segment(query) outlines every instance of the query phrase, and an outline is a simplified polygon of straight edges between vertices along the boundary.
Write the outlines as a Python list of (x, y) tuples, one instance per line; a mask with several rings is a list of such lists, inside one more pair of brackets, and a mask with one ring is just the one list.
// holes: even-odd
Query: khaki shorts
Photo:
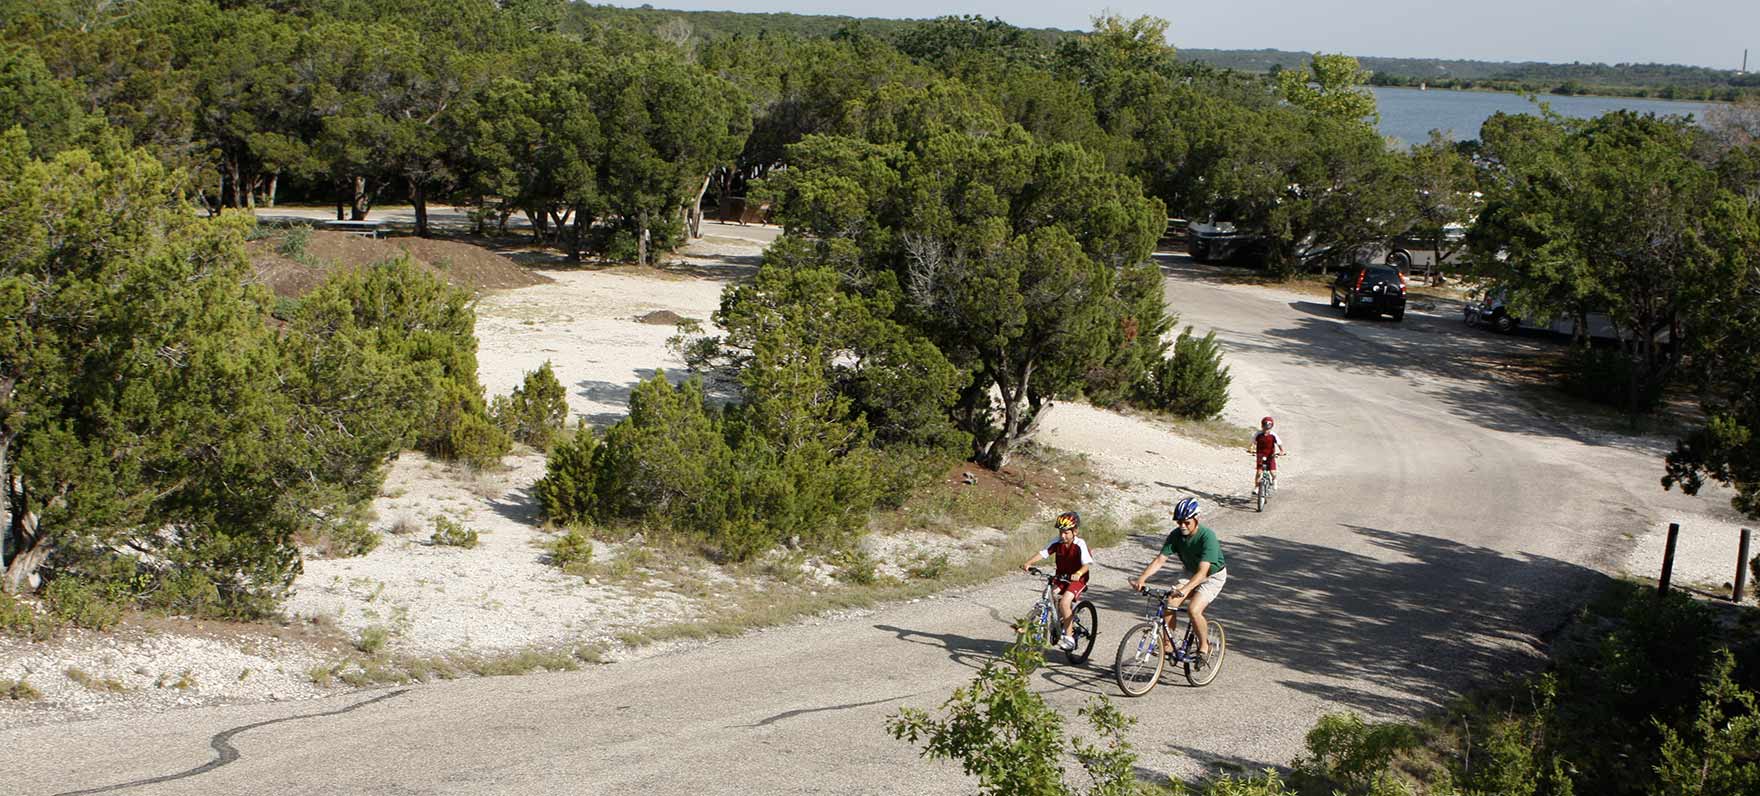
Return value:
[[(1205, 598), (1206, 602), (1213, 601), (1222, 589), (1226, 582), (1228, 574), (1227, 568), (1208, 576), (1197, 588), (1197, 595)], [(1182, 590), (1191, 579), (1180, 579), (1176, 587)]]

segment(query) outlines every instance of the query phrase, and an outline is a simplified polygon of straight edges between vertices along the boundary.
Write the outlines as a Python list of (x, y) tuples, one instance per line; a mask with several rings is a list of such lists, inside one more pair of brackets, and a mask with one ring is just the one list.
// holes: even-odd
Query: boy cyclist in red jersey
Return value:
[(1253, 481), (1252, 494), (1258, 494), (1261, 470), (1269, 470), (1275, 479), (1277, 457), (1286, 454), (1277, 435), (1273, 430), (1274, 418), (1267, 416), (1261, 420), (1261, 430), (1254, 435), (1249, 451), (1254, 454), (1255, 466)]
[(1089, 571), (1094, 561), (1084, 540), (1078, 538), (1079, 516), (1074, 510), (1059, 514), (1055, 521), (1060, 536), (1022, 565), (1022, 570), (1026, 571), (1043, 558), (1055, 557), (1058, 597), (1057, 604), (1062, 631), (1058, 646), (1065, 650), (1074, 650), (1077, 644), (1072, 634), (1073, 624), (1073, 603), (1085, 588), (1089, 578)]

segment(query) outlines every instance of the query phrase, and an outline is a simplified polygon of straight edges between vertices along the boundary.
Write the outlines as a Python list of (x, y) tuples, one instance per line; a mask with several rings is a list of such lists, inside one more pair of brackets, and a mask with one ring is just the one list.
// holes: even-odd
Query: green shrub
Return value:
[(515, 388), (511, 395), (506, 397), (497, 396), (490, 413), (498, 428), (515, 440), (542, 450), (547, 449), (563, 429), (568, 413), (565, 389), (556, 376), (550, 362), (546, 361), (539, 369), (527, 373), (521, 386)]
[(1638, 412), (1648, 412), (1660, 404), (1665, 384), (1644, 378), (1641, 365), (1621, 349), (1574, 348), (1567, 357), (1564, 367), (1562, 384), (1566, 392), (1584, 400)]
[(78, 627), (102, 631), (115, 626), (121, 620), (125, 598), (116, 584), (90, 582), (70, 577), (58, 577), (45, 588), (44, 597), (52, 612), (63, 621)]
[(143, 602), (149, 607), (169, 613), (200, 617), (227, 618), (220, 592), (209, 575), (201, 572), (173, 572), (162, 576), (154, 589), (145, 596)]
[(57, 622), (53, 617), (40, 615), (31, 605), (17, 599), (12, 595), (0, 591), (0, 633), (26, 638), (35, 641), (44, 641), (52, 637), (57, 627)]
[(374, 625), (363, 628), (355, 642), (356, 649), (363, 653), (370, 655), (375, 655), (385, 648), (390, 638), (390, 630), (382, 626)]
[(1368, 794), (1385, 787), (1396, 757), (1418, 745), (1418, 738), (1410, 726), (1393, 723), (1368, 724), (1353, 713), (1324, 715), (1306, 735), (1306, 754), (1296, 760), (1292, 783), (1302, 790), (1325, 793)]
[(479, 542), (479, 535), (477, 531), (468, 527), (446, 515), (440, 515), (434, 519), (434, 532), (430, 541), (433, 545), (467, 548), (475, 548)]
[(597, 436), (583, 421), (572, 436), (552, 446), (546, 461), (546, 474), (532, 487), (532, 494), (544, 518), (553, 523), (572, 524), (588, 522), (594, 518), (597, 501), (595, 458), (600, 448)]
[(1206, 419), (1219, 415), (1226, 406), (1231, 378), (1228, 367), (1223, 364), (1221, 350), (1213, 331), (1200, 338), (1192, 337), (1192, 326), (1183, 330), (1175, 341), (1173, 354), (1151, 368), (1148, 378), (1138, 386), (1138, 400), (1146, 406), (1187, 418)]
[(461, 461), (474, 468), (489, 468), (499, 465), (501, 458), (511, 450), (512, 438), (489, 419), (481, 394), (481, 388), (447, 380), (441, 387), (432, 427), (426, 438), (424, 449), (443, 458)]
[(591, 566), (594, 552), (591, 539), (577, 529), (569, 528), (567, 532), (552, 544), (550, 552), (550, 562), (565, 572), (576, 574), (584, 574)]
[(16, 701), (28, 701), (35, 700), (41, 697), (41, 692), (24, 680), (12, 680), (0, 679), (0, 699), (4, 699)]
[(1038, 642), (1021, 632), (1001, 661), (987, 662), (969, 685), (955, 690), (941, 708), (940, 718), (917, 708), (903, 708), (889, 719), (886, 730), (895, 738), (920, 746), (928, 758), (958, 761), (967, 773), (978, 778), (978, 793), (1047, 796), (1075, 796), (1065, 780), (1064, 761), (1071, 751), (1091, 785), (1088, 794), (1131, 794), (1136, 788), (1136, 754), (1125, 736), (1136, 720), (1123, 714), (1104, 696), (1094, 697), (1078, 711), (1090, 727), (1089, 737), (1065, 732), (1062, 713), (1033, 691), (1031, 674), (1044, 663)]
[(278, 252), (283, 256), (304, 263), (307, 258), (307, 249), (312, 233), (312, 228), (302, 225), (293, 225), (287, 229), (277, 247)]
[(859, 548), (851, 548), (834, 553), (828, 561), (836, 568), (836, 577), (848, 583), (859, 586), (872, 585), (877, 579), (877, 563), (866, 551)]
[(907, 574), (912, 578), (922, 580), (932, 580), (942, 577), (949, 570), (949, 558), (946, 553), (932, 555), (924, 554), (920, 555), (910, 564), (906, 568)]

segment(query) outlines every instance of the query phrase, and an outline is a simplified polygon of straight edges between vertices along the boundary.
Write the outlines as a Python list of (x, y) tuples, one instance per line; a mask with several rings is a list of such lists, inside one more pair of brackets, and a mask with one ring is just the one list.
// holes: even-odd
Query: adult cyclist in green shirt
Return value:
[(1173, 556), (1179, 559), (1186, 577), (1178, 582), (1169, 597), (1166, 617), (1170, 637), (1174, 632), (1177, 615), (1174, 609), (1189, 599), (1188, 611), (1199, 641), (1199, 666), (1207, 666), (1210, 651), (1207, 622), (1203, 612), (1225, 585), (1227, 577), (1225, 561), (1215, 533), (1199, 521), (1200, 503), (1194, 498), (1187, 497), (1178, 502), (1171, 512), (1177, 526), (1167, 537), (1160, 552), (1130, 584), (1136, 591), (1143, 591), (1147, 579), (1156, 572)]

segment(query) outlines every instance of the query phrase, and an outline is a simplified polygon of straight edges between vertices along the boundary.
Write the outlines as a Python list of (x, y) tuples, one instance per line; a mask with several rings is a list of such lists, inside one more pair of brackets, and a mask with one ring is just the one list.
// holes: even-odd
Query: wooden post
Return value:
[(1737, 566), (1732, 595), (1732, 601), (1738, 603), (1742, 601), (1746, 585), (1749, 561), (1751, 531), (1747, 528), (1741, 528)]
[(1677, 540), (1680, 527), (1678, 523), (1670, 523), (1666, 542), (1663, 562), (1658, 587), (1658, 597), (1664, 595), (1669, 591)]

